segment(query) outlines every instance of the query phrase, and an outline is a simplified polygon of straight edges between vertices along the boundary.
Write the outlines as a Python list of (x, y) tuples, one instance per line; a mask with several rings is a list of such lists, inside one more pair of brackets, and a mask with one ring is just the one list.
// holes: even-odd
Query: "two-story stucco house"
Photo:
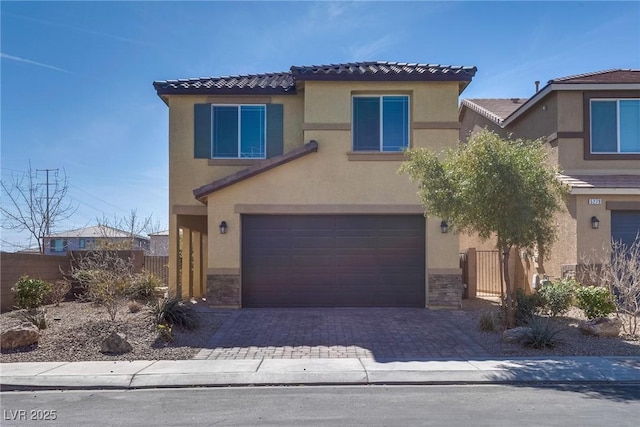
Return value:
[(183, 297), (204, 296), (214, 306), (249, 307), (372, 306), (412, 307), (459, 306), (461, 298), (461, 273), (458, 262), (458, 237), (441, 232), (441, 218), (425, 218), (413, 183), (397, 173), (407, 148), (426, 147), (437, 150), (456, 145), (459, 133), (458, 98), (476, 72), (475, 67), (379, 62), (367, 62), (319, 66), (292, 67), (288, 72), (240, 76), (154, 81), (155, 90), (169, 108), (170, 289)]
[[(583, 261), (596, 262), (612, 239), (630, 244), (640, 232), (640, 70), (615, 69), (553, 79), (528, 99), (463, 99), (458, 113), (462, 124), (461, 139), (466, 140), (471, 133), (486, 127), (504, 137), (511, 133), (514, 137), (532, 139), (543, 138), (545, 146), (549, 149), (550, 160), (561, 172), (560, 179), (571, 187), (566, 211), (557, 217), (559, 236), (540, 272), (557, 277), (574, 273)], [(470, 245), (463, 235), (462, 248)]]

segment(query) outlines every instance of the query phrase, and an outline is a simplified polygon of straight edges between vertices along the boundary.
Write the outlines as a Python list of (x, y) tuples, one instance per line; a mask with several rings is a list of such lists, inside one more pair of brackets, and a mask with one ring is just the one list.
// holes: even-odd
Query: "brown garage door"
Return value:
[(245, 215), (242, 218), (242, 301), (244, 307), (424, 307), (425, 293), (425, 219), (418, 215)]

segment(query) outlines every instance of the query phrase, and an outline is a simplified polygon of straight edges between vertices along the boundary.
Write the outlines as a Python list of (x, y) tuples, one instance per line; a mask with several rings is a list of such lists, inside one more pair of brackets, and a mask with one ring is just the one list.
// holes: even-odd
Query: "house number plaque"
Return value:
[(601, 205), (602, 203), (602, 199), (598, 198), (592, 198), (588, 199), (588, 204), (591, 205)]

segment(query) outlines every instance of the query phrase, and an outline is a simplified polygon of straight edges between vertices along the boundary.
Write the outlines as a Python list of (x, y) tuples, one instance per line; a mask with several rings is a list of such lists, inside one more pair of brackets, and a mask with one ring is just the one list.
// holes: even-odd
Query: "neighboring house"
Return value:
[[(50, 255), (67, 255), (68, 251), (74, 251), (89, 250), (100, 247), (101, 243), (108, 243), (130, 247), (132, 239), (131, 234), (125, 231), (103, 225), (99, 225), (61, 232), (49, 235), (44, 237), (44, 242), (45, 254)], [(139, 249), (148, 252), (150, 244), (149, 238), (138, 235), (133, 235), (133, 249)]]
[(460, 306), (462, 289), (457, 235), (440, 233), (441, 218), (425, 218), (413, 183), (396, 172), (405, 158), (404, 148), (425, 147), (437, 150), (455, 146), (459, 134), (458, 98), (476, 73), (475, 67), (379, 62), (366, 62), (291, 68), (289, 72), (228, 77), (202, 78), (153, 82), (158, 95), (169, 108), (170, 289), (185, 297), (206, 296), (211, 305), (236, 307), (381, 306)]
[[(557, 217), (559, 238), (552, 248), (541, 272), (556, 277), (574, 273), (584, 260), (597, 261), (612, 238), (630, 244), (640, 232), (640, 70), (615, 69), (554, 79), (528, 99), (463, 99), (458, 113), (462, 124), (461, 139), (466, 140), (471, 133), (486, 127), (503, 136), (513, 133), (513, 137), (532, 139), (542, 138), (549, 151), (551, 163), (559, 168), (561, 181), (571, 186), (566, 212)], [(463, 236), (460, 243), (463, 248), (474, 245), (473, 240)]]
[(150, 252), (149, 250), (151, 256), (168, 256), (169, 250), (169, 230), (165, 230), (158, 232), (149, 234), (150, 242)]

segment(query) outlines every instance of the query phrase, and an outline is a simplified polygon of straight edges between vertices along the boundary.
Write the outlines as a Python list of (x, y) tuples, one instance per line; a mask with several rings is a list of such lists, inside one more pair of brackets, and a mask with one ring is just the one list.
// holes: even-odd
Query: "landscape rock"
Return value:
[(101, 349), (101, 353), (127, 353), (132, 351), (133, 349), (130, 343), (126, 340), (126, 336), (121, 333), (113, 332), (102, 342)]
[(34, 344), (38, 342), (40, 335), (39, 329), (34, 324), (26, 323), (19, 326), (16, 326), (3, 331), (0, 337), (0, 348), (4, 349), (13, 349)]
[(603, 318), (598, 318), (592, 320), (584, 321), (580, 321), (578, 325), (579, 329), (585, 334), (589, 335), (593, 335), (601, 337), (617, 337), (620, 332), (622, 324), (621, 320), (617, 319)]
[(532, 329), (529, 327), (515, 327), (515, 328), (504, 330), (502, 337), (503, 342), (510, 343), (518, 343), (523, 341), (529, 337), (532, 333)]

